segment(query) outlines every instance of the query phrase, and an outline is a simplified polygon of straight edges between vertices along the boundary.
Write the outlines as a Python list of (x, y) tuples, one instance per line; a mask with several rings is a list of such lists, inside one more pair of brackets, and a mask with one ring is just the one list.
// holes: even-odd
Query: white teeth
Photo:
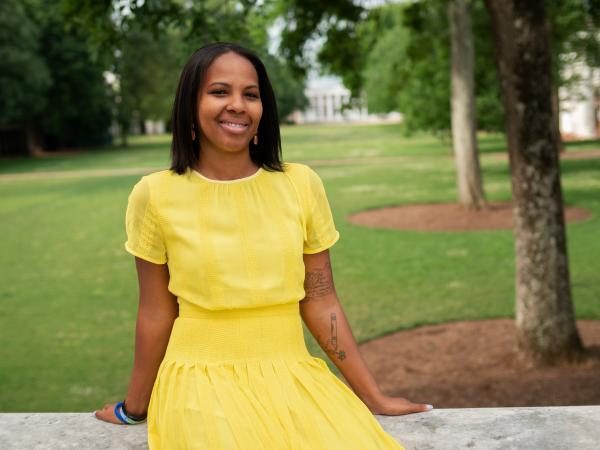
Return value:
[(221, 122), (222, 124), (233, 127), (238, 128), (245, 128), (246, 126), (247, 125), (241, 124), (230, 122)]

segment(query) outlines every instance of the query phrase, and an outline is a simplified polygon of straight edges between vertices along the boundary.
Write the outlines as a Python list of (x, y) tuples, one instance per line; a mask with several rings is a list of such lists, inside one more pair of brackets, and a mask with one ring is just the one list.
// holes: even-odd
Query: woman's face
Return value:
[(233, 52), (228, 52), (216, 58), (207, 70), (201, 87), (198, 94), (197, 113), (200, 125), (200, 144), (202, 151), (233, 152), (240, 152), (249, 151), (249, 143), (257, 132), (258, 127), (262, 114), (262, 103), (260, 97), (258, 77), (255, 68), (249, 60)]

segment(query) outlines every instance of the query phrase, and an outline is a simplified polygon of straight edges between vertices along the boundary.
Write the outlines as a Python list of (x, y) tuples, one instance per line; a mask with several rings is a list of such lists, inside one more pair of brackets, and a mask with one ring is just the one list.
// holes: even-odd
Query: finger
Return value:
[(402, 405), (396, 412), (397, 415), (405, 415), (409, 414), (426, 412), (432, 410), (433, 406), (426, 404), (422, 404), (408, 403), (410, 404)]
[(96, 413), (96, 416), (99, 420), (114, 424), (116, 424), (120, 425), (121, 423), (114, 415), (112, 412), (109, 412), (101, 411)]
[(428, 404), (413, 404), (412, 406), (413, 412), (426, 412), (431, 410), (435, 408), (432, 405)]
[(110, 422), (111, 420), (111, 415), (109, 410), (105, 407), (101, 410), (99, 410), (95, 411), (95, 416), (100, 420)]

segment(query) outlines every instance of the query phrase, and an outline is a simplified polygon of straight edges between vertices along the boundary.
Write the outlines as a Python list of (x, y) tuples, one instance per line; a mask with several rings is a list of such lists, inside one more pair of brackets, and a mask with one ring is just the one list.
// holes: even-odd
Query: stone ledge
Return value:
[[(406, 446), (407, 450), (453, 450), (457, 449), (484, 450), (508, 449), (555, 450), (596, 450), (600, 448), (600, 406), (487, 408), (439, 409), (427, 413), (396, 417), (376, 416), (383, 428)], [(91, 413), (0, 413), (0, 449), (5, 450), (58, 450), (62, 449), (95, 450), (146, 450), (146, 426), (117, 426), (101, 422), (94, 418)]]

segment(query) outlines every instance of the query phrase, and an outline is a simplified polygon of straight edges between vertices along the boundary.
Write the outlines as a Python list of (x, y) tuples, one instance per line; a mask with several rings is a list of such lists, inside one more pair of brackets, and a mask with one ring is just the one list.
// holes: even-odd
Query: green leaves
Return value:
[(0, 3), (0, 67), (0, 115), (0, 127), (7, 127), (26, 124), (33, 115), (42, 110), (46, 104), (44, 96), (51, 82), (50, 75), (43, 57), (39, 52), (40, 42), (40, 31), (37, 25), (21, 2), (17, 0), (5, 0)]
[(7, 128), (27, 130), (31, 137), (36, 134), (42, 145), (51, 148), (79, 146), (106, 142), (111, 118), (109, 95), (103, 76), (103, 68), (92, 51), (86, 33), (81, 29), (68, 26), (62, 8), (55, 2), (40, 0), (17, 1), (8, 0), (0, 4), (0, 32), (2, 36), (0, 47), (0, 94), (3, 100), (0, 110), (0, 125)]
[(363, 8), (350, 0), (274, 0), (276, 14), (281, 16), (286, 25), (281, 34), (281, 40), (280, 51), (284, 57), (291, 65), (294, 72), (299, 76), (304, 75), (309, 67), (310, 63), (304, 52), (305, 44), (311, 39), (322, 37), (326, 35), (332, 30), (330, 36), (334, 36), (336, 30), (349, 29), (360, 20), (364, 12)]

